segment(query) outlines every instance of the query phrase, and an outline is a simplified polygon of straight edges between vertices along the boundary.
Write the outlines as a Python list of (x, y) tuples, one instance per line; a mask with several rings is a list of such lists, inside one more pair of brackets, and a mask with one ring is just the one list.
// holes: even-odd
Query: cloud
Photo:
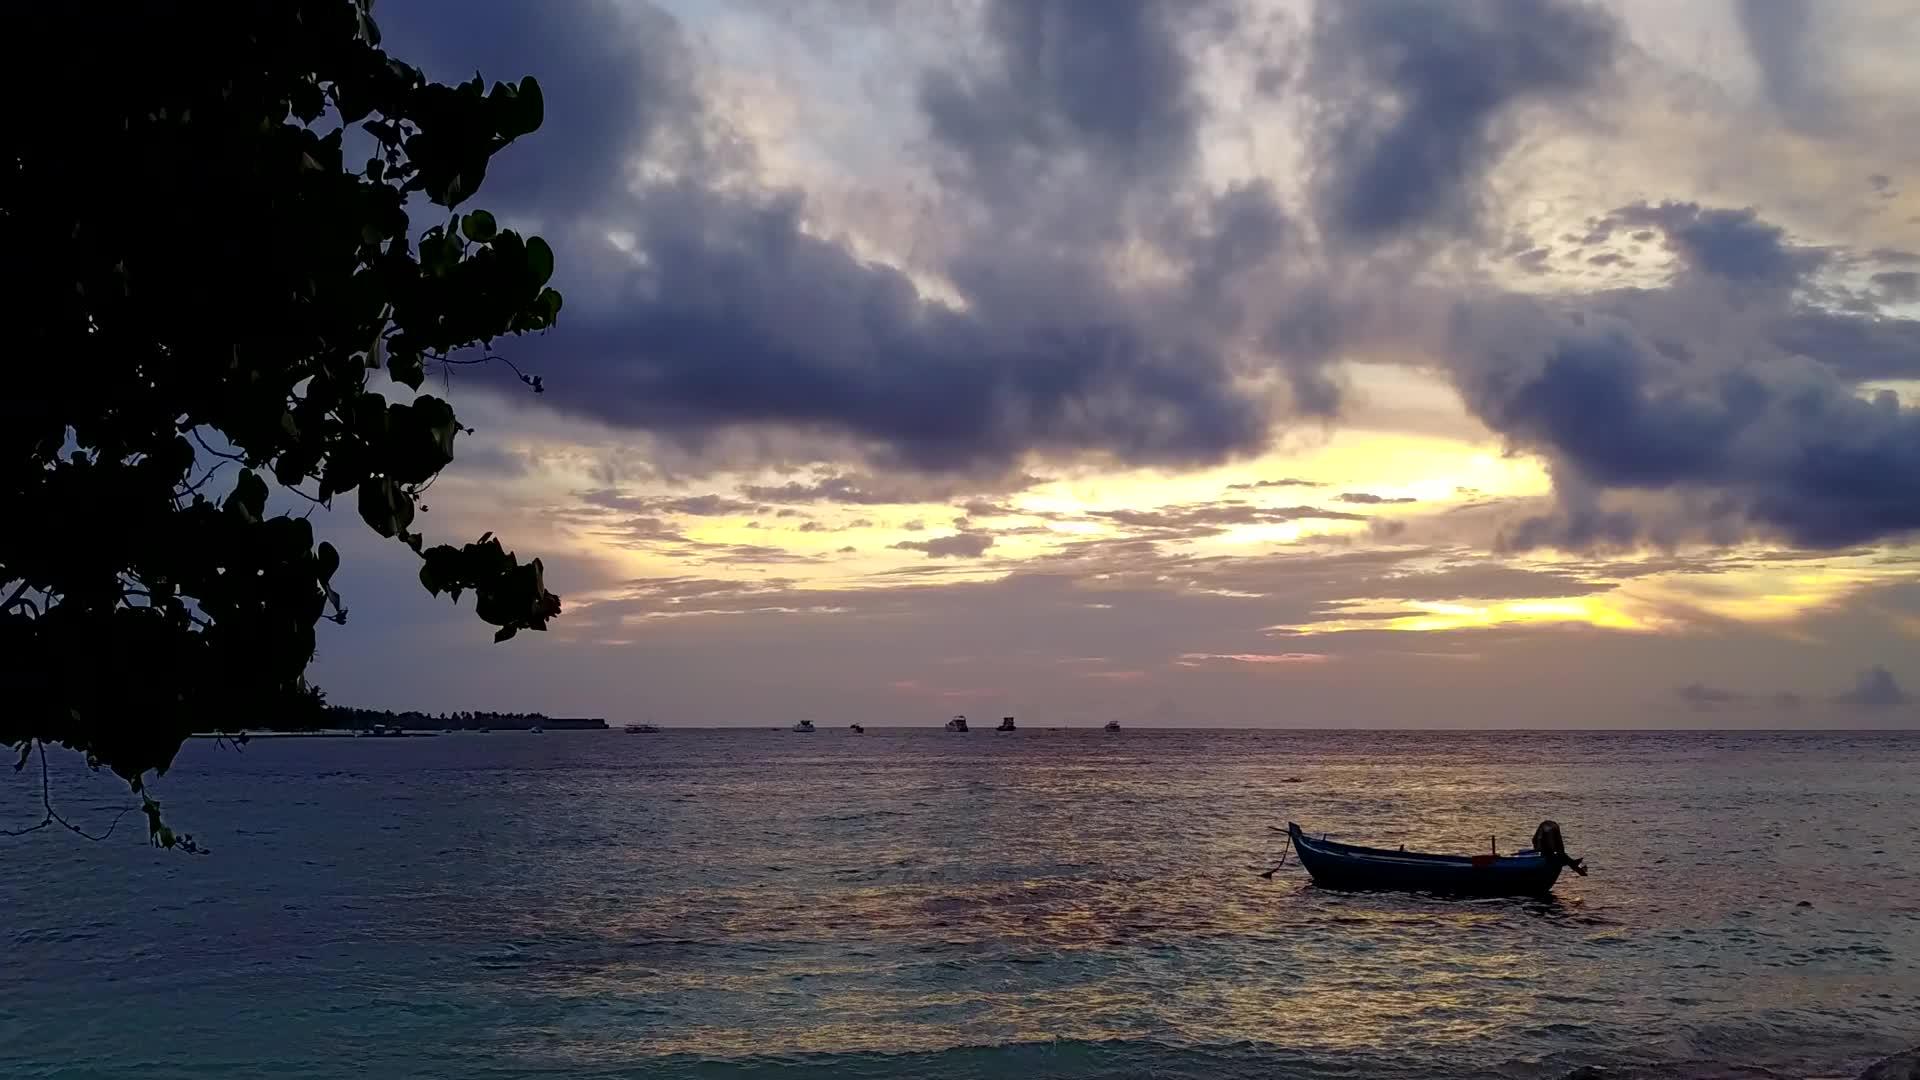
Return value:
[(1920, 272), (1912, 271), (1888, 271), (1873, 274), (1870, 280), (1883, 291), (1889, 300), (1904, 303), (1920, 302)]
[(1304, 664), (1315, 665), (1330, 662), (1334, 657), (1318, 653), (1243, 653), (1227, 654), (1188, 652), (1180, 655), (1176, 663), (1186, 667), (1209, 663), (1224, 663), (1236, 665), (1285, 665)]
[(960, 532), (923, 541), (901, 541), (891, 545), (895, 549), (920, 551), (930, 558), (978, 558), (994, 545), (995, 539), (989, 532)]
[[(545, 108), (541, 130), (503, 152), (489, 165), (478, 203), (515, 214), (545, 217), (552, 211), (594, 206), (625, 185), (630, 166), (663, 135), (682, 130), (700, 113), (693, 62), (677, 21), (649, 4), (616, 5), (608, 0), (582, 0), (563, 10), (496, 0), (409, 0), (380, 5), (374, 15), (388, 49), (434, 78), (454, 82), (470, 79), (478, 69), (489, 81), (514, 81), (531, 72), (540, 82)], [(556, 264), (564, 275), (570, 261), (561, 257)]]
[(1790, 287), (1798, 284), (1827, 261), (1826, 251), (1786, 244), (1784, 229), (1761, 220), (1754, 208), (1728, 209), (1704, 208), (1696, 203), (1667, 202), (1654, 206), (1643, 203), (1617, 209), (1601, 227), (1602, 232), (1614, 225), (1655, 227), (1665, 234), (1668, 244), (1691, 269), (1733, 282)]
[(850, 437), (891, 467), (933, 472), (1009, 468), (1029, 454), (1105, 454), (1133, 463), (1194, 464), (1226, 460), (1267, 443), (1267, 408), (1240, 392), (1234, 367), (1219, 348), (1164, 321), (1158, 328), (1126, 315), (1119, 295), (1063, 298), (1037, 321), (977, 295), (965, 310), (928, 298), (900, 271), (856, 256), (803, 230), (803, 199), (792, 194), (758, 198), (723, 195), (683, 185), (637, 195), (626, 220), (649, 259), (612, 283), (624, 297), (618, 306), (569, 312), (566, 352), (575, 360), (565, 379), (549, 379), (548, 403), (614, 424), (698, 437), (715, 429), (760, 424)]
[(1397, 572), (1343, 582), (1339, 590), (1342, 598), (1386, 598), (1413, 601), (1508, 600), (1570, 597), (1608, 592), (1615, 587), (1611, 582), (1591, 579), (1568, 570), (1537, 570), (1511, 566), (1490, 560), (1433, 571)]
[(1303, 520), (1331, 520), (1368, 521), (1364, 515), (1307, 506), (1279, 507), (1262, 507), (1236, 502), (1214, 504), (1187, 504), (1163, 507), (1151, 510), (1126, 510), (1092, 511), (1086, 516), (1133, 528), (1153, 530), (1188, 537), (1215, 535), (1233, 526), (1286, 523)]
[(1264, 480), (1254, 482), (1229, 485), (1229, 490), (1253, 490), (1288, 487), (1305, 487), (1314, 488), (1327, 486), (1320, 482), (1294, 478), (1281, 478)]
[(1695, 682), (1678, 687), (1675, 691), (1676, 695), (1690, 707), (1700, 711), (1711, 711), (1725, 705), (1748, 701), (1748, 695)]
[(1370, 505), (1415, 503), (1417, 499), (1410, 497), (1386, 497), (1371, 493), (1357, 492), (1348, 492), (1335, 496), (1336, 500), (1344, 503)]
[(1882, 666), (1876, 665), (1858, 673), (1854, 688), (1832, 698), (1838, 704), (1868, 707), (1894, 707), (1910, 704), (1914, 699), (1901, 688), (1892, 673)]
[(1541, 453), (1552, 463), (1560, 507), (1556, 515), (1524, 521), (1505, 536), (1509, 547), (1627, 545), (1652, 531), (1654, 514), (1604, 503), (1605, 492), (1622, 490), (1677, 499), (1664, 507), (1723, 544), (1755, 530), (1807, 548), (1839, 548), (1920, 531), (1920, 410), (1904, 409), (1890, 392), (1865, 400), (1824, 365), (1793, 357), (1740, 355), (1720, 362), (1676, 362), (1618, 320), (1583, 319), (1533, 331), (1550, 335), (1538, 357), (1502, 348), (1458, 373), (1469, 408), (1517, 447)]
[(766, 512), (769, 508), (760, 504), (713, 494), (694, 496), (657, 496), (623, 495), (608, 488), (575, 493), (585, 505), (652, 514), (668, 513), (695, 516), (725, 516), (748, 515)]
[(1762, 86), (1770, 103), (1785, 117), (1799, 126), (1809, 125), (1824, 109), (1827, 95), (1818, 82), (1806, 51), (1812, 37), (1807, 33), (1813, 10), (1808, 0), (1737, 0), (1735, 9), (1742, 32), (1762, 80)]
[(983, 16), (993, 60), (981, 71), (941, 69), (925, 74), (919, 90), (920, 103), (936, 140), (960, 154), (980, 191), (1001, 206), (1018, 200), (1021, 189), (1062, 164), (1129, 177), (1183, 169), (1192, 156), (1202, 103), (1190, 84), (1191, 64), (1179, 45), (1172, 22), (1181, 7), (1139, 0), (1031, 4), (1025, 0), (988, 0)]
[[(932, 273), (959, 295), (929, 289), (896, 263), (856, 251), (850, 237), (818, 226), (823, 207), (810, 192), (770, 177), (754, 146), (699, 95), (704, 86), (677, 22), (650, 6), (579, 5), (534, 15), (508, 5), (399, 7), (388, 38), (403, 56), (419, 51), (439, 75), (463, 76), (478, 59), (503, 72), (536, 74), (547, 89), (548, 125), (504, 156), (482, 195), (539, 224), (555, 246), (569, 305), (560, 330), (514, 343), (515, 360), (548, 373), (542, 405), (625, 429), (651, 431), (696, 459), (722, 437), (751, 432), (769, 462), (860, 459), (891, 471), (978, 472), (1009, 468), (1030, 456), (1101, 457), (1134, 464), (1220, 463), (1266, 446), (1273, 406), (1247, 383), (1212, 298), (1188, 282), (1118, 283), (1103, 249), (1127, 246), (1131, 226), (1112, 208), (1136, 185), (1171, 216), (1174, 180), (1191, 163), (1202, 106), (1181, 37), (1190, 26), (1221, 32), (1188, 6), (1139, 3), (1036, 5), (1006, 1), (988, 6), (991, 61), (984, 70), (928, 74), (922, 96), (937, 140), (972, 163), (964, 176), (945, 176), (932, 200), (953, 218), (949, 242), (928, 247)], [(1279, 219), (1263, 183), (1204, 202), (1217, 207), (1155, 237), (1201, 285), (1263, 256)], [(956, 200), (978, 197), (996, 212), (1027, 206), (1034, 225), (1011, 244), (1003, 231), (967, 232)], [(1077, 162), (1060, 186), (1035, 193), (1029, 172)]]
[(854, 505), (910, 504), (941, 501), (954, 493), (947, 485), (954, 482), (951, 478), (887, 477), (864, 474), (832, 474), (808, 482), (792, 481), (777, 485), (746, 485), (740, 490), (751, 498), (773, 503), (810, 503), (823, 502)]
[(1478, 184), (1514, 138), (1514, 111), (1525, 104), (1566, 101), (1595, 86), (1611, 64), (1620, 35), (1611, 17), (1591, 7), (1563, 1), (1473, 0), (1440, 4), (1395, 1), (1316, 4), (1306, 87), (1318, 100), (1313, 184), (1328, 227), (1339, 234), (1370, 242), (1426, 226), (1455, 231), (1471, 227), (1480, 212)]
[(1843, 378), (1858, 381), (1920, 377), (1920, 320), (1892, 318), (1872, 318), (1808, 308), (1778, 318), (1768, 329), (1771, 343), (1785, 352), (1818, 360)]

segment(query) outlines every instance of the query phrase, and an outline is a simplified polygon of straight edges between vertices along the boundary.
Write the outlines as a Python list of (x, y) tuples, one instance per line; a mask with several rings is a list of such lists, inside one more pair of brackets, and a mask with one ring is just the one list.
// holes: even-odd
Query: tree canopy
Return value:
[[(57, 62), (8, 67), (0, 157), (0, 258), (7, 263), (15, 344), (0, 401), (0, 734), (25, 764), (36, 743), (73, 748), (141, 790), (144, 774), (166, 769), (187, 736), (320, 707), (305, 681), (321, 618), (346, 622), (347, 606), (331, 586), (340, 555), (310, 527), (311, 505), (347, 500), (369, 527), (418, 554), (420, 583), (457, 601), (467, 592), (497, 641), (544, 627), (560, 610), (536, 559), (524, 565), (489, 534), (463, 546), (428, 546), (415, 521), (419, 494), (452, 459), (462, 427), (447, 400), (417, 391), (437, 365), (488, 361), (495, 339), (551, 328), (561, 308), (550, 247), (463, 206), (482, 184), (491, 155), (540, 126), (544, 104), (536, 82), (439, 84), (382, 50), (368, 0), (296, 0), (234, 5), (177, 2), (131, 4), (105, 15), (84, 5), (35, 4), (11, 13), (13, 41), (61, 54)], [(409, 210), (433, 222), (417, 231)]]

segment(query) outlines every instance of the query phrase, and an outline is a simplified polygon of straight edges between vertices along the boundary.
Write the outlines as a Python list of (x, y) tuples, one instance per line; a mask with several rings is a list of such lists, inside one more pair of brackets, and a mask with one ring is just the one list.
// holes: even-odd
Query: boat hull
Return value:
[(1288, 829), (1299, 859), (1317, 886), (1348, 891), (1399, 891), (1475, 897), (1540, 897), (1549, 894), (1561, 871), (1561, 863), (1532, 852), (1496, 857), (1443, 856), (1363, 847), (1313, 839), (1291, 822)]

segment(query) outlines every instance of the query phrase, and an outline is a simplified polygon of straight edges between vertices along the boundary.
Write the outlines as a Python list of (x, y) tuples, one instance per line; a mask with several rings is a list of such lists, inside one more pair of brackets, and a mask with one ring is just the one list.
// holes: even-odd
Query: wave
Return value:
[(1151, 1039), (1033, 1041), (991, 1046), (963, 1046), (934, 1051), (779, 1054), (726, 1059), (677, 1054), (650, 1060), (645, 1075), (666, 1080), (827, 1080), (987, 1080), (1006, 1076), (1054, 1080), (1396, 1080), (1780, 1080), (1792, 1076), (1854, 1076), (1881, 1056), (1854, 1045), (1806, 1047), (1804, 1053), (1770, 1057), (1770, 1065), (1683, 1056), (1662, 1060), (1648, 1051), (1612, 1056), (1590, 1052), (1563, 1052), (1510, 1060), (1499, 1064), (1350, 1051), (1312, 1053), (1275, 1045), (1248, 1042), (1213, 1046), (1184, 1045)]

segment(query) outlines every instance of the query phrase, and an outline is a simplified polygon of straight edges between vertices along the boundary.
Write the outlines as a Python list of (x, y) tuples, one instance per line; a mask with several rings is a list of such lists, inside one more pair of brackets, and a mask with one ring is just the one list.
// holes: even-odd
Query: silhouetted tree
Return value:
[[(474, 595), (476, 612), (504, 640), (559, 614), (537, 559), (524, 566), (489, 535), (462, 547), (426, 545), (415, 525), (419, 494), (452, 459), (461, 425), (446, 400), (416, 391), (439, 365), (490, 361), (495, 338), (548, 329), (561, 309), (548, 244), (500, 227), (487, 211), (453, 212), (479, 188), (492, 155), (542, 123), (537, 83), (439, 85), (383, 51), (366, 0), (309, 0), (216, 4), (154, 1), (102, 10), (83, 4), (32, 4), (8, 12), (14, 52), (43, 51), (48, 63), (5, 65), (6, 123), (0, 127), (0, 234), (14, 335), (0, 406), (0, 738), (27, 764), (37, 744), (68, 746), (142, 790), (145, 773), (165, 771), (188, 734), (323, 708), (304, 681), (319, 618), (345, 622), (348, 610), (331, 586), (340, 557), (299, 515), (269, 510), (275, 488), (305, 511), (347, 497), (369, 527), (415, 551), (429, 592)], [(175, 843), (147, 800), (154, 841)], [(429, 211), (435, 224), (416, 235), (408, 210)]]

